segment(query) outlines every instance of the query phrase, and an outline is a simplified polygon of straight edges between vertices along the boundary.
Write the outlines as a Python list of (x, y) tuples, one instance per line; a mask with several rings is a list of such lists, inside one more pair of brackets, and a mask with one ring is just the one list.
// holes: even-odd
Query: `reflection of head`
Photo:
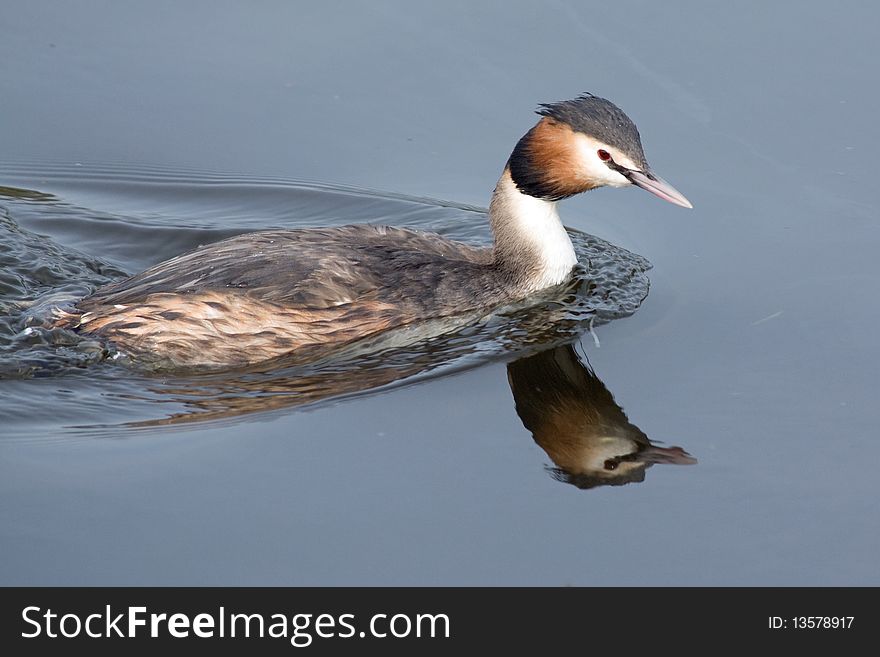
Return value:
[(604, 485), (620, 485), (644, 481), (646, 469), (656, 462), (687, 464), (696, 462), (680, 447), (665, 448), (652, 444), (644, 433), (630, 422), (611, 394), (589, 367), (580, 361), (572, 346), (566, 345), (508, 364), (508, 377), (515, 400), (517, 412), (526, 427), (557, 467), (549, 470), (554, 478), (584, 489)]

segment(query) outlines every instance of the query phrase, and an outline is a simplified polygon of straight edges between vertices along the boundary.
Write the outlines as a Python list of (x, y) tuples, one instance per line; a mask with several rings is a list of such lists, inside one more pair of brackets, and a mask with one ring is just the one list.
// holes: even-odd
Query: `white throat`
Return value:
[(560, 220), (556, 202), (540, 199), (520, 192), (511, 178), (509, 170), (505, 170), (495, 189), (490, 206), (490, 221), (495, 237), (496, 259), (503, 260), (504, 264), (524, 276), (524, 281), (530, 290), (537, 290), (559, 284), (566, 280), (577, 261), (572, 243)]

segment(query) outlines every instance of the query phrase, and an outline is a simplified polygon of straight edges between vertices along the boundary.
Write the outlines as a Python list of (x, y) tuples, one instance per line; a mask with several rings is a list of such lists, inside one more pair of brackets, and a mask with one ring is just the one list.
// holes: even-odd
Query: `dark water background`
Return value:
[[(783, 3), (746, 9), (721, 4), (441, 3), (427, 7), (398, 3), (88, 3), (0, 2), (0, 247), (0, 369), (20, 375), (0, 382), (0, 582), (4, 584), (878, 584), (877, 385), (877, 170), (876, 11), (863, 4)], [(85, 345), (60, 346), (39, 332), (23, 335), (12, 293), (25, 288), (45, 305), (207, 241), (254, 228), (340, 223), (377, 218), (479, 242), (487, 236), (479, 213), (514, 142), (531, 124), (536, 103), (567, 98), (587, 90), (613, 99), (638, 123), (650, 163), (689, 197), (696, 210), (685, 212), (637, 190), (603, 190), (564, 202), (565, 223), (651, 260), (651, 293), (634, 316), (594, 327), (577, 349), (649, 440), (683, 448), (700, 462), (688, 467), (653, 465), (640, 483), (581, 489), (555, 477), (547, 450), (518, 415), (505, 359), (535, 331), (518, 334), (502, 321), (425, 351), (443, 356), (413, 365), (408, 358), (350, 361), (337, 372), (292, 372), (268, 393), (251, 379), (192, 383), (139, 375)], [(338, 386), (381, 385), (375, 392), (304, 407), (284, 402)], [(212, 422), (181, 422), (131, 429), (118, 425), (213, 411)], [(412, 385), (391, 385), (373, 374), (384, 367), (416, 377)], [(338, 185), (453, 201), (446, 205), (364, 193)]]

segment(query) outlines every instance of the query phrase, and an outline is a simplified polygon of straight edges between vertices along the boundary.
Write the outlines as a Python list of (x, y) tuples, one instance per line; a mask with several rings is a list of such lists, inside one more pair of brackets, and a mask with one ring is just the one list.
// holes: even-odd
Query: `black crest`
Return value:
[(577, 132), (581, 132), (621, 151), (643, 170), (648, 167), (643, 151), (637, 127), (627, 115), (612, 102), (586, 92), (575, 99), (540, 105), (537, 113), (568, 125)]

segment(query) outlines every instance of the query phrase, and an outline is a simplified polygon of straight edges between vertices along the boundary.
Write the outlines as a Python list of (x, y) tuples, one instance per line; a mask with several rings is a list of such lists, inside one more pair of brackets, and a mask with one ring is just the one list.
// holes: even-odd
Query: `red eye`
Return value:
[(599, 158), (603, 161), (608, 161), (611, 159), (611, 155), (606, 150), (600, 149), (597, 152)]

